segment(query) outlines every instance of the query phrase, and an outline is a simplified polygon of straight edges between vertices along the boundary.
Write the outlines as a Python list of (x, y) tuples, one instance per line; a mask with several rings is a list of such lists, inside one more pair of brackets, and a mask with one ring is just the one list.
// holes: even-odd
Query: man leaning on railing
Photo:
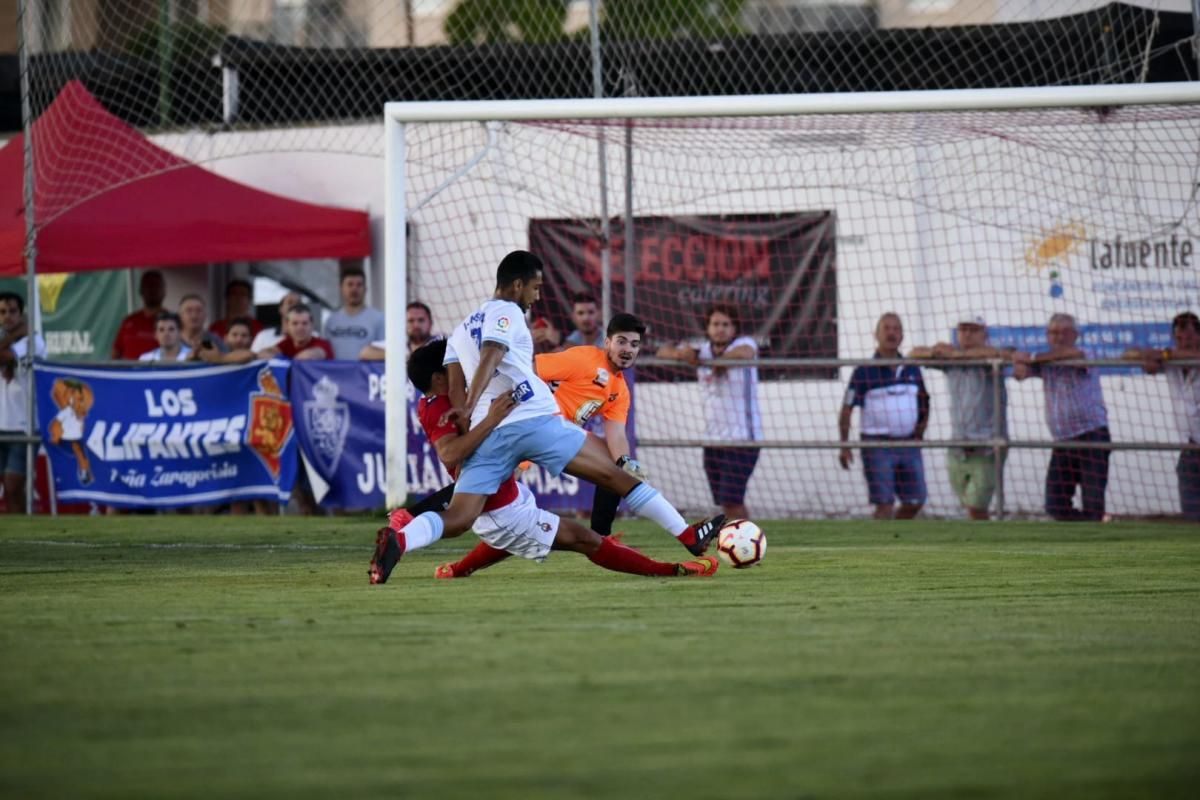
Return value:
[[(1200, 360), (1200, 317), (1190, 311), (1176, 315), (1172, 322), (1172, 332), (1174, 347), (1165, 349), (1131, 349), (1124, 352), (1123, 358), (1140, 361), (1147, 374), (1165, 373), (1167, 379), (1175, 418), (1181, 438), (1191, 444), (1200, 444), (1200, 368), (1174, 363), (1180, 360)], [(1176, 468), (1181, 508), (1184, 518), (1194, 522), (1200, 522), (1200, 449), (1181, 450)]]
[[(1074, 316), (1057, 312), (1050, 318), (1046, 333), (1050, 350), (1037, 354), (1013, 353), (1014, 375), (1019, 381), (1034, 376), (1043, 379), (1047, 423), (1054, 439), (1067, 445), (1053, 448), (1045, 482), (1045, 510), (1052, 518), (1062, 521), (1098, 521), (1106, 519), (1105, 500), (1111, 451), (1106, 448), (1078, 448), (1069, 446), (1069, 442), (1112, 442), (1098, 371), (1095, 367), (1056, 365), (1056, 362), (1088, 359), (1092, 357), (1077, 346), (1078, 330)], [(1072, 503), (1077, 485), (1081, 488), (1082, 508), (1076, 509)]]
[[(31, 371), (28, 366), (20, 364), (29, 351), (29, 338), (26, 334), (27, 326), (24, 315), (24, 299), (14, 292), (2, 292), (0, 296), (0, 436), (29, 436), (29, 430), (27, 399), (31, 390)], [(6, 507), (9, 513), (23, 513), (25, 509), (25, 486), (27, 467), (25, 442), (0, 440), (0, 462)], [(35, 357), (44, 357), (47, 351), (45, 343), (39, 335), (35, 340), (34, 353)]]

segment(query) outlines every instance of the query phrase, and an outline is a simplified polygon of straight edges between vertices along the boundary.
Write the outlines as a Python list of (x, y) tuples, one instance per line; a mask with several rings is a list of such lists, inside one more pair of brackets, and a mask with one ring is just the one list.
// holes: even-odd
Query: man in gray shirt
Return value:
[(329, 316), (325, 324), (324, 337), (332, 344), (335, 360), (357, 360), (364, 347), (372, 342), (385, 338), (385, 318), (382, 312), (365, 305), (366, 286), (364, 271), (353, 266), (343, 271), (340, 280), (340, 291), (343, 302), (342, 308)]
[[(997, 412), (992, 370), (989, 366), (972, 365), (968, 366), (939, 366), (945, 373), (951, 401), (951, 438), (958, 440), (983, 441), (1007, 436), (1007, 393), (1002, 378), (999, 387), (999, 408)], [(947, 455), (948, 476), (956, 495), (973, 520), (989, 519), (989, 507), (996, 487), (997, 453), (992, 447), (951, 448)], [(989, 346), (986, 322), (982, 314), (961, 315), (957, 325), (957, 343), (940, 342), (931, 347), (918, 347), (910, 351), (910, 357), (946, 360), (963, 359), (1011, 358), (1011, 350), (1002, 350)], [(999, 469), (1003, 469), (1003, 455), (999, 455)]]

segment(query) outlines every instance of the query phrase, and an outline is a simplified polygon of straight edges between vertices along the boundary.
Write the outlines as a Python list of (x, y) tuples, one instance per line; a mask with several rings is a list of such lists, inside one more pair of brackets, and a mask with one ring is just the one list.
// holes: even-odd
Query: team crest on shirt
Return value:
[(606, 387), (611, 379), (610, 373), (605, 368), (597, 368), (595, 377), (593, 381), (594, 384), (601, 387)]
[(507, 332), (511, 324), (511, 320), (506, 316), (502, 316), (497, 319), (495, 324), (496, 330), (502, 333)]
[(312, 399), (304, 402), (303, 409), (313, 445), (313, 455), (324, 474), (333, 474), (343, 452), (350, 425), (348, 403), (338, 400), (339, 388), (328, 376), (323, 376), (312, 388)]

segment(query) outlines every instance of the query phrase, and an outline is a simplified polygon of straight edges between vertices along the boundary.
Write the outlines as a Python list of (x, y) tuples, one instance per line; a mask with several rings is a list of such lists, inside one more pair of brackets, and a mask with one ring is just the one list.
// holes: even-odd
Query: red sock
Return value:
[(693, 546), (697, 543), (697, 539), (695, 531), (695, 526), (689, 525), (684, 531), (676, 536), (677, 540), (682, 543), (685, 547), (689, 547)]
[(604, 537), (599, 549), (589, 557), (592, 562), (604, 568), (614, 571), (631, 574), (653, 576), (673, 576), (677, 574), (676, 565), (672, 563), (662, 562), (651, 559), (635, 549), (614, 541), (611, 537)]
[(480, 541), (475, 548), (460, 560), (451, 565), (456, 577), (464, 577), (507, 558), (511, 555), (506, 551), (494, 548), (484, 542)]

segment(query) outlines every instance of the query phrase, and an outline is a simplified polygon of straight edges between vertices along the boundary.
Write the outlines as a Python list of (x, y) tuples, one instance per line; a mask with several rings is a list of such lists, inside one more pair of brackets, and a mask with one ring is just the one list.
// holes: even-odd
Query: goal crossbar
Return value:
[(521, 120), (772, 116), (813, 114), (888, 113), (948, 111), (999, 110), (1065, 107), (1092, 107), (1200, 103), (1200, 82), (1170, 82), (1151, 84), (1116, 84), (1108, 85), (883, 92), (732, 96), (662, 97), (425, 102), (390, 102), (385, 105), (385, 118), (400, 122), (516, 121)]

